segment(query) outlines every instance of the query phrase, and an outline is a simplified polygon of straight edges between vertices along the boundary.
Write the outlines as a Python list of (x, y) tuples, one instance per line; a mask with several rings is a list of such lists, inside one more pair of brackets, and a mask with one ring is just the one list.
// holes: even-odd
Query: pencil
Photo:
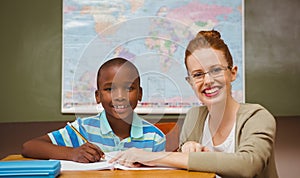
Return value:
[(67, 126), (68, 124), (74, 132), (85, 142), (87, 143), (89, 141), (77, 130), (71, 123), (67, 122)]

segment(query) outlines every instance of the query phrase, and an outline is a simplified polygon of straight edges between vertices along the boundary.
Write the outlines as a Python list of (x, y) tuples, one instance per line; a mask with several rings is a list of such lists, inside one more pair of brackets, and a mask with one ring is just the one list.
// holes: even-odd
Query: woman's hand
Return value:
[(75, 148), (74, 147), (70, 153), (70, 160), (72, 160), (78, 162), (86, 163), (91, 162), (95, 162), (100, 161), (101, 158), (104, 158), (104, 154), (102, 150), (97, 146), (93, 144), (88, 142), (80, 146), (80, 147)]
[(183, 153), (196, 152), (209, 152), (209, 149), (207, 147), (203, 146), (199, 143), (194, 141), (187, 141), (189, 142), (185, 142), (182, 147), (181, 149)]
[(116, 162), (124, 166), (129, 167), (140, 167), (141, 165), (154, 166), (155, 166), (154, 162), (153, 161), (157, 159), (158, 159), (156, 154), (153, 152), (148, 152), (141, 149), (135, 148), (130, 148), (130, 149), (120, 152), (113, 158), (108, 162), (111, 163)]

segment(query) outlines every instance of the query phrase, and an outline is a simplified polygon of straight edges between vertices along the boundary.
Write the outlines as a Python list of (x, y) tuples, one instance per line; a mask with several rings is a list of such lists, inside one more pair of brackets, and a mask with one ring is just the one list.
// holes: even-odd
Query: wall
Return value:
[(256, 1), (252, 0), (246, 0), (245, 5), (245, 43), (246, 93), (246, 102), (260, 103), (269, 109), (275, 116), (287, 116), (300, 115), (300, 104), (299, 100), (300, 96), (300, 62), (299, 58), (300, 54), (299, 46), (300, 34), (300, 13), (299, 9), (300, 5), (300, 0), (288, 0), (284, 1), (276, 0), (269, 1), (265, 0)]
[[(61, 91), (62, 37), (62, 0), (6, 0), (1, 2), (0, 11), (1, 30), (1, 43), (0, 63), (1, 67), (0, 75), (2, 83), (1, 88), (1, 113), (0, 122), (62, 121), (75, 119), (73, 115), (65, 115), (60, 113)], [(260, 1), (248, 0), (245, 4), (245, 21), (246, 95), (246, 101), (260, 103), (266, 107), (276, 116), (287, 116), (300, 115), (300, 102), (294, 98), (299, 98), (300, 84), (299, 80), (300, 72), (300, 65), (298, 45), (300, 13), (298, 9), (300, 1), (296, 0), (288, 0), (283, 3), (278, 0), (269, 1), (265, 0)]]
[(62, 43), (62, 0), (6, 0), (0, 2), (0, 17), (1, 25), (0, 32), (1, 36), (0, 45), (1, 45), (0, 62), (1, 68), (0, 75), (2, 83), (1, 86), (1, 113), (0, 122), (41, 121), (48, 121), (71, 120), (75, 116), (67, 115), (62, 115), (60, 112), (61, 87)]

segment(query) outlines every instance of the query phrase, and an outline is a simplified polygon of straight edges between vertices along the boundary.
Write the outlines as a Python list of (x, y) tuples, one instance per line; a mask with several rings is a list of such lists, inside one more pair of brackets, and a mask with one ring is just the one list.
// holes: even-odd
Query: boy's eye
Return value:
[(111, 88), (104, 88), (104, 91), (111, 91), (113, 89)]
[(134, 88), (130, 86), (131, 87), (127, 87), (126, 90), (128, 91), (132, 91)]

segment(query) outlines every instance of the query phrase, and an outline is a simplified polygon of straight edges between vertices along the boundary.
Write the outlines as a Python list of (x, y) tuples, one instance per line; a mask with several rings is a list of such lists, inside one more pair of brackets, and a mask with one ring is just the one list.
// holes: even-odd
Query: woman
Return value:
[(231, 83), (236, 79), (237, 73), (237, 66), (234, 66), (231, 54), (227, 46), (222, 39), (218, 31), (200, 31), (195, 38), (190, 41), (185, 53), (185, 63), (188, 73), (187, 80), (193, 89), (196, 95), (204, 106), (191, 108), (187, 114), (185, 119), (180, 137), (180, 152), (172, 152), (146, 153), (142, 150), (133, 148), (117, 155), (111, 162), (117, 161), (121, 164), (131, 167), (138, 166), (142, 164), (148, 165), (171, 166), (190, 170), (208, 172), (214, 172), (223, 177), (278, 177), (273, 154), (273, 150), (276, 128), (276, 123), (274, 117), (264, 108), (257, 104), (242, 104), (237, 102), (231, 95)]

